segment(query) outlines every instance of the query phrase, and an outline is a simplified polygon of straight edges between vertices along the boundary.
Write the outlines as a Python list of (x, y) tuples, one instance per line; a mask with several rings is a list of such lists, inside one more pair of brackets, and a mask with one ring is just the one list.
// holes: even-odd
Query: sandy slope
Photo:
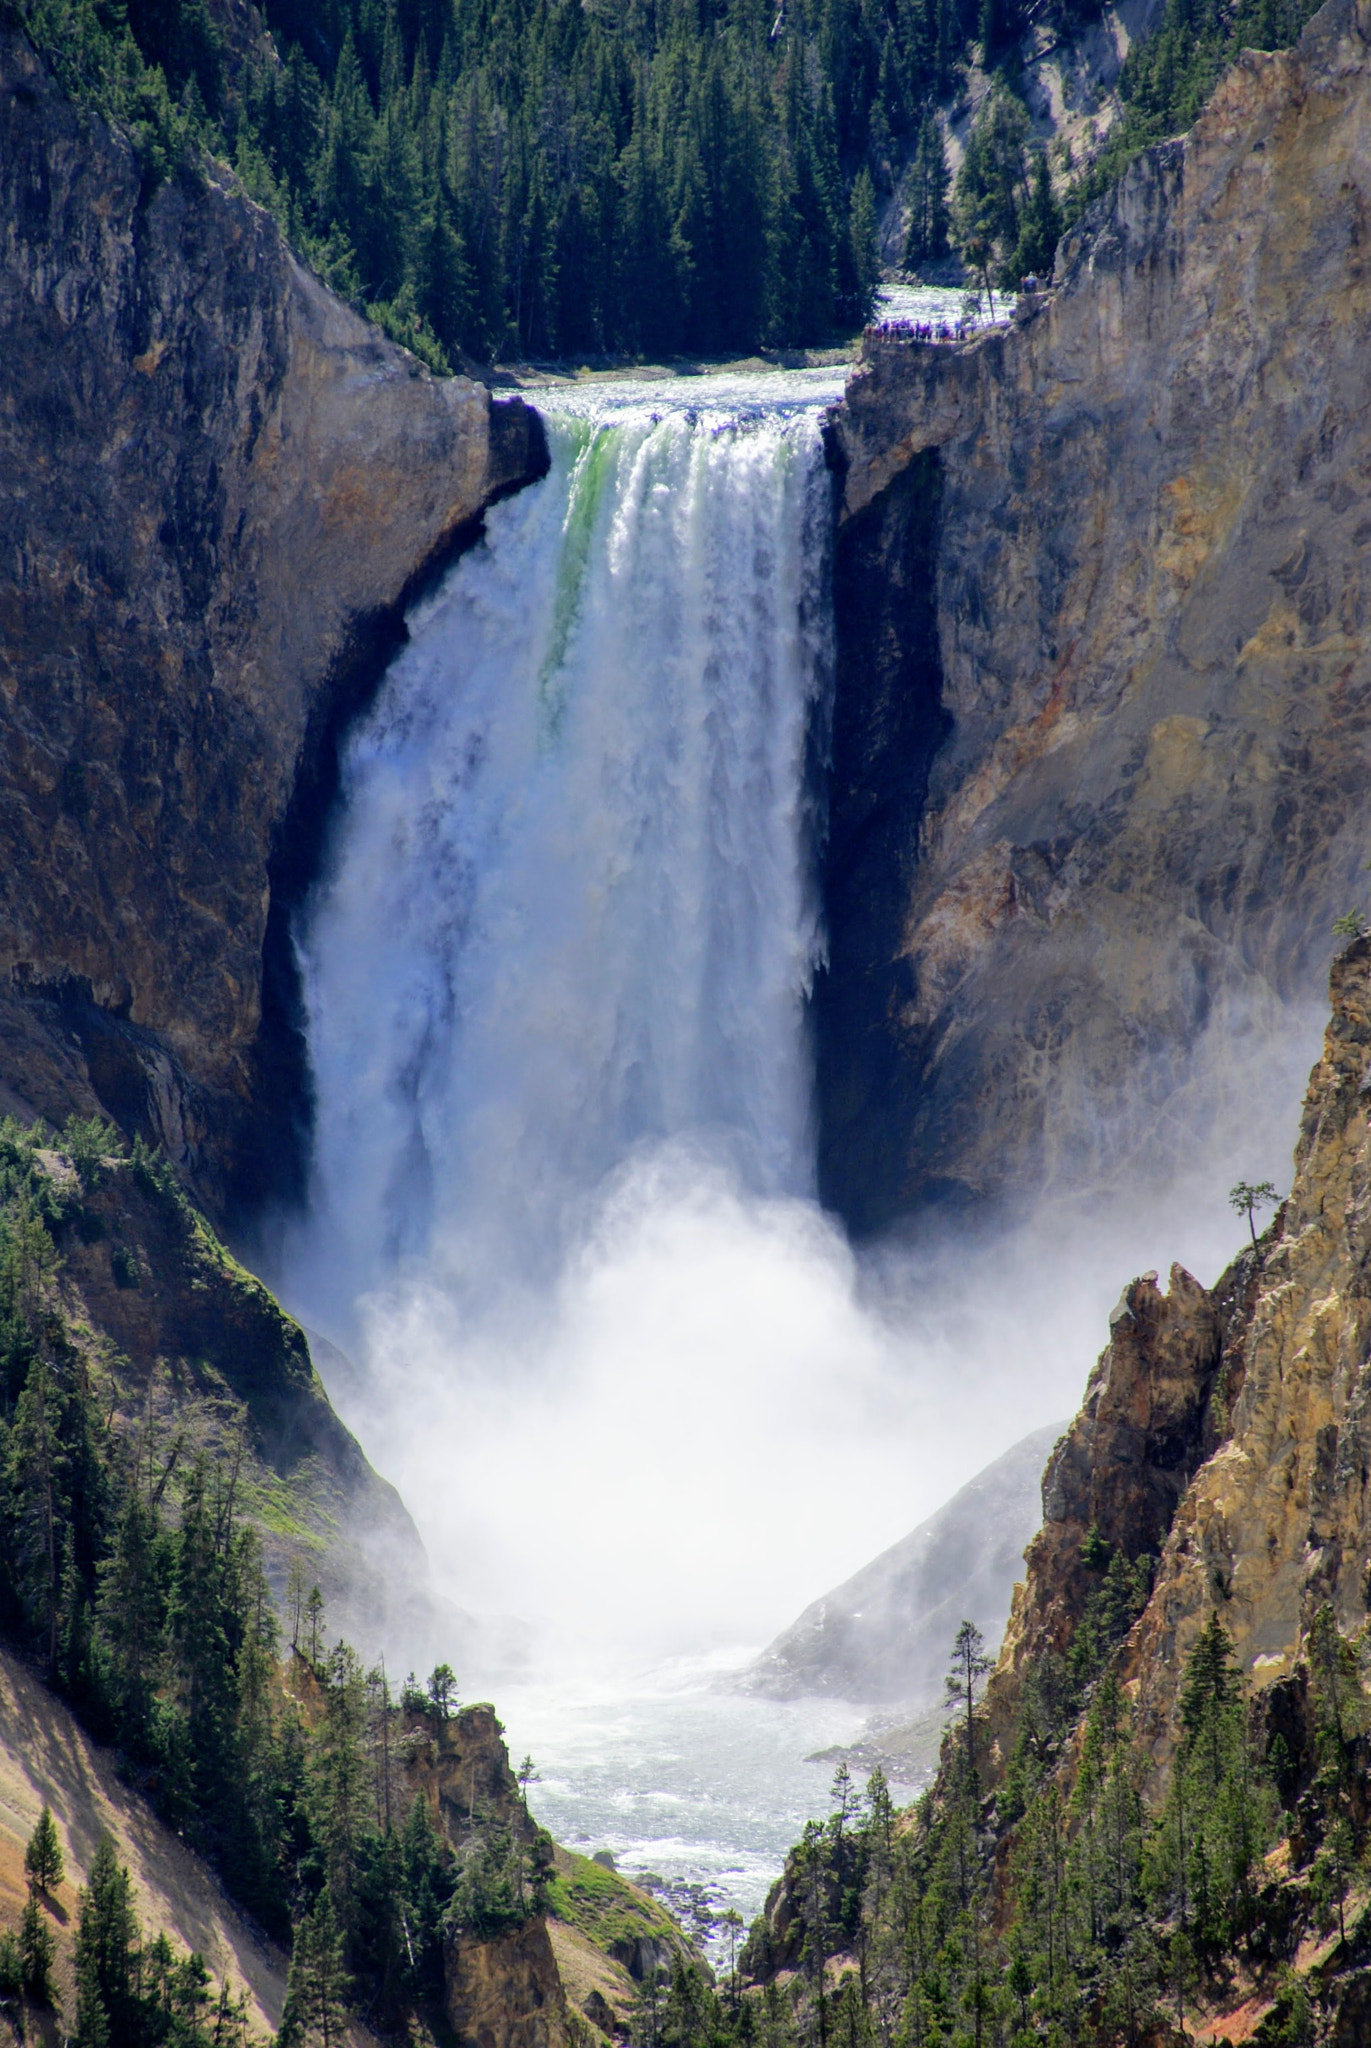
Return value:
[(253, 2031), (275, 2031), (286, 1988), (287, 1958), (248, 1923), (229, 1902), (211, 1871), (117, 1778), (112, 1755), (93, 1746), (66, 1709), (12, 1657), (0, 1651), (0, 1924), (16, 1924), (24, 1899), (23, 1850), (45, 1799), (51, 1805), (61, 1837), (68, 1875), (55, 1902), (53, 1918), (61, 1949), (60, 1975), (67, 2012), (72, 2009), (69, 1949), (75, 1930), (78, 1891), (102, 1830), (109, 1830), (135, 1884), (139, 1912), (147, 1931), (164, 1930), (180, 1947), (200, 1950), (215, 1978), (246, 1989)]

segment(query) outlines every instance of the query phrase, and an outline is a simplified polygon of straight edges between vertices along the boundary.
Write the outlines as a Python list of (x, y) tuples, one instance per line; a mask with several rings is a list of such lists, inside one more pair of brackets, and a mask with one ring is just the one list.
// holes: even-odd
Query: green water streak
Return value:
[(559, 738), (566, 707), (565, 665), (571, 639), (580, 615), (590, 548), (600, 505), (620, 436), (619, 429), (577, 419), (568, 426), (572, 440), (581, 444), (573, 464), (548, 644), (538, 675), (538, 696), (544, 745), (553, 746)]

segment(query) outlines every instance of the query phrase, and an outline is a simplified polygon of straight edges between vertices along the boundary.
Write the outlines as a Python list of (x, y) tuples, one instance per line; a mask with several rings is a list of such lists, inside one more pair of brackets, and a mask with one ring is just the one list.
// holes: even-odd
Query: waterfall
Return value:
[(300, 934), (317, 1104), (313, 1244), (354, 1290), (416, 1261), (468, 1296), (490, 1278), (550, 1272), (604, 1180), (645, 1145), (686, 1138), (727, 1155), (746, 1186), (760, 1194), (808, 1194), (813, 1170), (804, 1001), (820, 951), (806, 758), (828, 685), (827, 543), (832, 506), (814, 405), (664, 410), (633, 401), (549, 413), (550, 476), (490, 513), (486, 538), (409, 617), (409, 640), (347, 752), (333, 859)]
[[(550, 475), (491, 511), (485, 536), (409, 616), (409, 639), (348, 745), (329, 860), (298, 929), (316, 1102), (313, 1198), (284, 1276), (290, 1305), (353, 1353), (360, 1375), (329, 1382), (368, 1450), (414, 1510), (443, 1588), (470, 1607), (523, 1615), (596, 1660), (609, 1648), (755, 1646), (921, 1519), (993, 1456), (1074, 1401), (1123, 1270), (1138, 1270), (1140, 1215), (1121, 1244), (1080, 1223), (978, 1248), (960, 1239), (862, 1265), (815, 1201), (806, 997), (824, 943), (814, 888), (815, 797), (830, 687), (829, 553), (834, 515), (819, 414), (842, 373), (735, 376), (562, 394), (549, 401)], [(1188, 1254), (1168, 1215), (1158, 1259)]]

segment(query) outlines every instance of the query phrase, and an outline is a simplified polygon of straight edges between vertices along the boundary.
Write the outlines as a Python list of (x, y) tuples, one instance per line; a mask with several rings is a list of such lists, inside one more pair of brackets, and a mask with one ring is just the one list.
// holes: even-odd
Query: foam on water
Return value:
[(742, 1698), (712, 1688), (721, 1660), (689, 1658), (653, 1670), (620, 1674), (611, 1683), (582, 1681), (555, 1686), (505, 1685), (499, 1705), (515, 1755), (532, 1754), (541, 1774), (529, 1791), (532, 1810), (558, 1841), (585, 1854), (608, 1849), (626, 1876), (662, 1880), (667, 1887), (701, 1887), (717, 1913), (732, 1906), (750, 1924), (783, 1860), (808, 1820), (827, 1812), (833, 1764), (806, 1761), (813, 1753), (851, 1740), (861, 1724), (861, 1710), (840, 1702), (810, 1700), (788, 1704)]

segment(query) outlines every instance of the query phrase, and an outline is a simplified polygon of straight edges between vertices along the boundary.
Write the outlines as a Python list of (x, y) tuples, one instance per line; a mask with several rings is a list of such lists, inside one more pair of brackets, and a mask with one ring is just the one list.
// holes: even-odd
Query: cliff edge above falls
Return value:
[(295, 261), (276, 227), (213, 163), (150, 187), (127, 137), (67, 101), (21, 32), (0, 28), (0, 573), (0, 1106), (55, 1121), (97, 1107), (162, 1144), (214, 1212), (281, 1191), (295, 1164), (286, 1123), (299, 1098), (286, 918), (314, 860), (339, 729), (402, 634), (401, 607), (417, 580), (458, 547), (492, 499), (541, 473), (547, 459), (537, 414), (464, 378), (438, 379), (341, 304)]
[(832, 964), (817, 1003), (823, 1195), (860, 1231), (879, 1231), (933, 1203), (1018, 1205), (1040, 1192), (1079, 1197), (1173, 1176), (1251, 1131), (1251, 1100), (1293, 1101), (1313, 1046), (1331, 919), (1359, 900), (1370, 821), (1371, 417), (1364, 368), (1371, 331), (1371, 62), (1366, 9), (1330, 0), (1292, 52), (1243, 54), (1190, 134), (1145, 153), (1062, 245), (1053, 289), (1034, 318), (955, 347), (870, 335), (830, 432), (843, 498), (837, 558), (838, 677), (827, 894)]

